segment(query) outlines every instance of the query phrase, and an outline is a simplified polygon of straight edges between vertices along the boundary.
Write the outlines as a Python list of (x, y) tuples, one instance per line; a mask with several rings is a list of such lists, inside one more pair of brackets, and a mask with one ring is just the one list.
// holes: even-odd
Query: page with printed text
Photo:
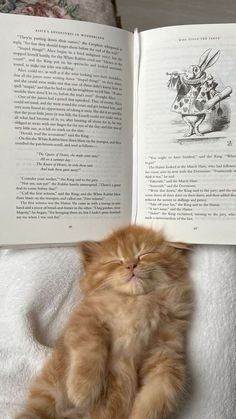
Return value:
[(0, 14), (0, 38), (5, 40), (0, 45), (1, 64), (0, 91), (0, 185), (1, 195), (0, 218), (0, 235), (1, 245), (23, 244), (58, 243), (74, 242), (79, 240), (100, 237), (112, 227), (129, 222), (131, 217), (132, 175), (132, 135), (133, 89), (132, 81), (133, 67), (133, 34), (116, 28), (83, 22), (35, 17)]
[(202, 25), (171, 27), (152, 30), (140, 33), (140, 46), (141, 50), (138, 95), (138, 162), (137, 191), (138, 201), (136, 222), (144, 222), (155, 227), (163, 227), (171, 240), (183, 240), (194, 243), (236, 244), (236, 78), (235, 74), (236, 62), (236, 24), (225, 25)]

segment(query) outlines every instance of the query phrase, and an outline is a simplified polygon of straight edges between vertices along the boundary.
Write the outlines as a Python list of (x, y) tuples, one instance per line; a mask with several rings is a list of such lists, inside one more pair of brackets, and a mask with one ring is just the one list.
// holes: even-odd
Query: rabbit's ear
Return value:
[(210, 67), (214, 65), (219, 58), (220, 54), (220, 50), (219, 49), (216, 53), (209, 57), (208, 57), (206, 61), (201, 68), (202, 71), (205, 71), (205, 69)]
[(199, 62), (199, 67), (202, 68), (206, 62), (209, 55), (211, 51), (211, 49), (206, 50), (200, 57)]

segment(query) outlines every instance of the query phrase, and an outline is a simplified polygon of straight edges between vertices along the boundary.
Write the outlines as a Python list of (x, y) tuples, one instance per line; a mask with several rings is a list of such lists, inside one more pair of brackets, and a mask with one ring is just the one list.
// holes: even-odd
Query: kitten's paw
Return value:
[(68, 398), (73, 404), (75, 406), (82, 412), (87, 412), (91, 410), (98, 399), (100, 395), (101, 391), (100, 386), (95, 383), (91, 383), (88, 381), (77, 378), (75, 379), (69, 379), (67, 383), (67, 392)]

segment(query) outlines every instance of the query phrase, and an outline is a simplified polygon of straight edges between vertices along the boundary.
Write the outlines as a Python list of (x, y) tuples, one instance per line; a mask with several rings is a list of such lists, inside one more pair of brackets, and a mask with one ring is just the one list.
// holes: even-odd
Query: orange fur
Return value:
[(15, 419), (139, 419), (162, 419), (167, 417), (175, 410), (185, 385), (184, 338), (192, 309), (192, 286), (187, 274), (188, 266), (187, 246), (181, 243), (168, 243), (160, 233), (140, 226), (130, 226), (117, 230), (102, 242), (82, 242), (80, 246), (83, 258), (85, 273), (81, 281), (81, 286), (84, 292), (84, 299), (72, 314), (51, 356), (48, 360), (41, 373), (32, 383), (25, 409)]

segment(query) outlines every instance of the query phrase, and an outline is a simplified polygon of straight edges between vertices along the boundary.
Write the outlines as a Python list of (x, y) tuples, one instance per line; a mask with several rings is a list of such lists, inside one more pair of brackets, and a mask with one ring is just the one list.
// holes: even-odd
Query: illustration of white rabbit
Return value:
[(181, 114), (183, 120), (188, 127), (185, 136), (200, 135), (204, 134), (198, 129), (206, 117), (207, 113), (215, 109), (215, 105), (230, 95), (232, 91), (231, 87), (227, 87), (220, 92), (215, 89), (218, 85), (211, 74), (207, 74), (206, 70), (214, 65), (220, 57), (220, 51), (213, 53), (211, 49), (207, 49), (200, 57), (198, 65), (191, 65), (187, 71), (180, 73), (178, 72), (166, 73), (171, 76), (168, 83), (168, 87), (177, 89), (177, 95), (171, 108), (171, 111)]

